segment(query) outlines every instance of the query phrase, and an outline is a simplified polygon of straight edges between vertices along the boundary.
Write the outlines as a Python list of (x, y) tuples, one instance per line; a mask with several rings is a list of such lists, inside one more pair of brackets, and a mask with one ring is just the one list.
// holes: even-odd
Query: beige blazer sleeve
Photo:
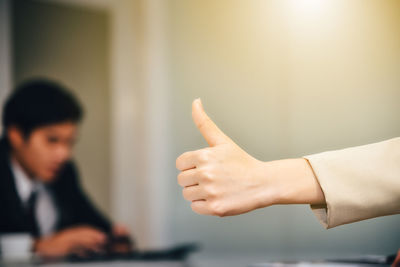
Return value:
[(304, 157), (309, 161), (324, 193), (326, 201), (326, 205), (311, 205), (312, 210), (324, 227), (329, 228), (344, 224), (381, 216), (396, 214), (400, 214), (400, 137), (382, 142), (339, 150), (310, 155)]

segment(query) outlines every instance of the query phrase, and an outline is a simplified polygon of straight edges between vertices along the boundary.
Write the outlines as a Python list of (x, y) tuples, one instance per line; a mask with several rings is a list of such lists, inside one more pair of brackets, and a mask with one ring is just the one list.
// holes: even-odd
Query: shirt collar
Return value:
[(11, 168), (14, 175), (15, 182), (18, 194), (24, 204), (25, 203), (27, 202), (32, 192), (37, 190), (38, 186), (38, 182), (36, 182), (36, 179), (31, 179), (26, 173), (23, 169), (22, 167), (16, 159), (12, 158), (11, 161)]

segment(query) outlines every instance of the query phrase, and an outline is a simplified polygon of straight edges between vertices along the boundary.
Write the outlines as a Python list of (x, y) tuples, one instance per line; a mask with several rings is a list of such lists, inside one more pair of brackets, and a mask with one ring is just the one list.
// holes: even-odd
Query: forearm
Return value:
[[(267, 186), (273, 191), (273, 204), (325, 204), (325, 198), (322, 190), (308, 161), (302, 158), (296, 159), (289, 159), (266, 162), (264, 162), (263, 174), (269, 178), (266, 180), (268, 184)], [(271, 205), (269, 195), (265, 202), (261, 204), (264, 207)]]

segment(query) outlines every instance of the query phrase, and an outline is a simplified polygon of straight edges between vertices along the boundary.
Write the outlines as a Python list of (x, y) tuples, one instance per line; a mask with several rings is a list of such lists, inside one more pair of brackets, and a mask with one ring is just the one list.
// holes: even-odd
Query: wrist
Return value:
[(35, 241), (34, 248), (34, 252), (39, 256), (52, 258), (53, 257), (60, 257), (65, 255), (69, 252), (70, 248), (70, 244), (65, 238), (64, 240), (60, 233), (51, 236), (40, 238)]
[(258, 182), (256, 187), (258, 191), (254, 195), (255, 199), (255, 203), (256, 209), (260, 208), (264, 208), (272, 205), (279, 204), (280, 194), (277, 188), (275, 180), (276, 172), (275, 168), (275, 164), (272, 162), (265, 162), (259, 161), (259, 163), (255, 169), (254, 168), (255, 172), (254, 176), (257, 177)]
[(267, 187), (265, 187), (265, 202), (263, 203), (263, 207), (279, 204), (324, 204), (325, 200), (324, 195), (311, 167), (307, 160), (302, 158), (296, 158), (294, 159), (288, 159), (266, 162), (264, 162), (264, 174), (266, 177), (267, 183)]
[(46, 254), (47, 246), (48, 248), (47, 244), (48, 240), (44, 238), (39, 238), (37, 239), (36, 239), (33, 245), (33, 252), (39, 255)]
[(35, 238), (32, 244), (32, 247), (31, 248), (32, 252), (36, 253), (38, 250), (39, 245), (41, 241), (41, 239), (37, 238), (36, 240)]

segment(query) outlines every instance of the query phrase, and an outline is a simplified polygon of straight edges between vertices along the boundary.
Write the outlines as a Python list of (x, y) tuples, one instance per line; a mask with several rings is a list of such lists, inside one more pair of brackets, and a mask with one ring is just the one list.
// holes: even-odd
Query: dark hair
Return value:
[(57, 82), (45, 79), (34, 79), (23, 83), (14, 90), (9, 97), (4, 105), (2, 122), (4, 131), (4, 136), (7, 137), (6, 130), (11, 126), (15, 126), (19, 128), (27, 139), (36, 128), (48, 125), (65, 122), (71, 122), (76, 123), (80, 122), (83, 116), (83, 110), (80, 103), (71, 92)]

